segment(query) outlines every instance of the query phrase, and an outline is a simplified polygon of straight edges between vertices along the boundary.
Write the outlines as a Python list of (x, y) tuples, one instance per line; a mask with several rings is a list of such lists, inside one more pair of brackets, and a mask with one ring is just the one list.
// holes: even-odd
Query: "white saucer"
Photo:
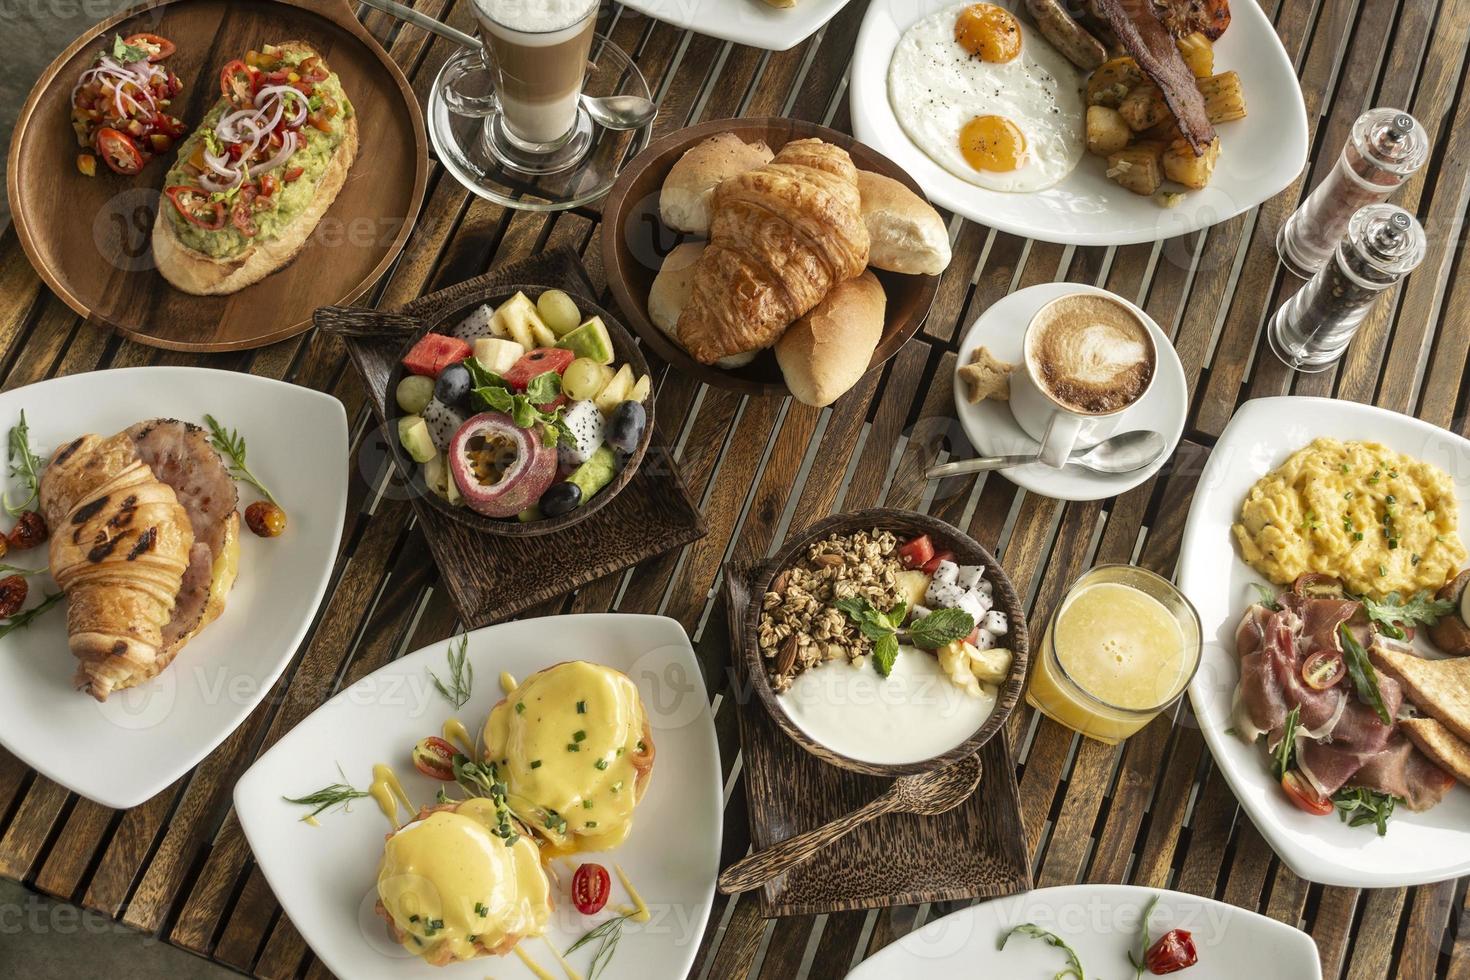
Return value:
[[(1061, 500), (1088, 501), (1116, 496), (1141, 484), (1157, 472), (1172, 455), (1181, 436), (1188, 405), (1188, 391), (1180, 361), (1169, 339), (1152, 319), (1135, 305), (1099, 287), (1067, 282), (1041, 284), (1014, 292), (988, 308), (966, 331), (960, 343), (958, 365), (968, 364), (973, 351), (983, 345), (997, 358), (1021, 367), (1023, 334), (1032, 317), (1046, 303), (1062, 295), (1087, 292), (1107, 295), (1133, 310), (1153, 334), (1158, 352), (1155, 379), (1147, 395), (1123, 413), (1115, 432), (1149, 428), (1164, 433), (1167, 449), (1153, 464), (1131, 473), (1115, 475), (1096, 474), (1073, 465), (1059, 469), (1035, 463), (997, 471), (1025, 490)], [(991, 400), (970, 404), (965, 383), (957, 374), (953, 382), (957, 416), (977, 456), (1035, 452), (1038, 443), (1017, 424), (1007, 403)]]

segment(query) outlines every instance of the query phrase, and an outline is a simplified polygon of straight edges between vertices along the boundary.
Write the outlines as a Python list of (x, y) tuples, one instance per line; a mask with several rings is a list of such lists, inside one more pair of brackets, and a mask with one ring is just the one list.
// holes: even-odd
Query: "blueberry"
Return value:
[(545, 517), (557, 517), (573, 511), (582, 501), (582, 490), (578, 484), (567, 481), (561, 481), (552, 484), (543, 494), (539, 503), (540, 509)]
[(641, 439), (647, 419), (646, 411), (641, 403), (633, 401), (624, 401), (617, 405), (606, 424), (604, 436), (607, 443), (613, 448), (629, 454), (635, 452)]
[(443, 369), (435, 383), (434, 394), (439, 401), (448, 406), (462, 409), (467, 407), (472, 384), (469, 370), (461, 363), (456, 363)]

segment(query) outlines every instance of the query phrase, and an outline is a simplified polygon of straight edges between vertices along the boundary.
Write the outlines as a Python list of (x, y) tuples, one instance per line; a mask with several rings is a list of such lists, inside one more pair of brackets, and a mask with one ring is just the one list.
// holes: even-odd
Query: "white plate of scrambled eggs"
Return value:
[(1137, 195), (1106, 177), (1106, 160), (1085, 153), (1085, 74), (1070, 64), (1036, 29), (1020, 0), (980, 4), (942, 0), (872, 0), (856, 42), (850, 77), (853, 135), (884, 153), (915, 177), (935, 204), (990, 227), (1039, 240), (1082, 245), (1119, 245), (1155, 241), (1197, 231), (1253, 208), (1288, 186), (1307, 161), (1307, 118), (1295, 71), (1270, 22), (1255, 3), (1233, 4), (1231, 25), (1214, 45), (1216, 68), (1238, 71), (1249, 115), (1218, 128), (1222, 151), (1209, 186), (1169, 198), (1175, 205), (1167, 208), (1156, 197)]
[[(1310, 570), (1341, 575), (1350, 589), (1377, 593), (1437, 587), (1465, 565), (1465, 522), (1470, 514), (1470, 442), (1424, 421), (1359, 403), (1320, 398), (1278, 397), (1246, 401), (1223, 432), (1200, 477), (1183, 538), (1177, 581), (1199, 612), (1206, 646), (1189, 694), (1201, 728), (1218, 766), (1252, 821), (1283, 861), (1302, 878), (1335, 886), (1373, 888), (1411, 886), (1470, 874), (1470, 789), (1454, 786), (1438, 806), (1420, 813), (1397, 809), (1385, 835), (1300, 811), (1284, 795), (1259, 749), (1230, 733), (1232, 700), (1238, 677), (1235, 632), (1247, 607), (1258, 598), (1253, 584)], [(1357, 509), (1368, 496), (1380, 502), (1389, 491), (1395, 495), (1397, 548)]]

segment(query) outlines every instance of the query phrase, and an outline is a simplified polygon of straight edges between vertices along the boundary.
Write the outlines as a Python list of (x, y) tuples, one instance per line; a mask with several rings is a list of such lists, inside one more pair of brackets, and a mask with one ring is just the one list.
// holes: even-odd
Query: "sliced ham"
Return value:
[(1323, 690), (1313, 689), (1302, 680), (1301, 664), (1314, 648), (1302, 649), (1296, 638), (1304, 621), (1290, 609), (1274, 612), (1262, 606), (1253, 606), (1237, 631), (1237, 651), (1241, 654), (1240, 683), (1236, 693), (1235, 723), (1238, 734), (1250, 742), (1263, 734), (1269, 734), (1268, 744), (1274, 746), (1282, 736), (1287, 716), (1292, 707), (1299, 707), (1299, 724), (1318, 737), (1329, 736), (1342, 710), (1346, 692), (1342, 684)]
[(1440, 768), (1419, 751), (1401, 731), (1395, 730), (1381, 751), (1367, 760), (1347, 781), (1347, 785), (1379, 791), (1400, 798), (1409, 810), (1418, 811), (1426, 810), (1437, 804), (1454, 784), (1455, 778)]
[[(1372, 706), (1353, 695), (1334, 730), (1326, 739), (1300, 742), (1297, 751), (1297, 765), (1321, 795), (1329, 796), (1348, 783), (1352, 776), (1370, 760), (1384, 750), (1394, 732), (1394, 722), (1385, 724)], [(1397, 682), (1379, 672), (1379, 690), (1391, 720), (1395, 717), (1402, 703), (1401, 691)]]

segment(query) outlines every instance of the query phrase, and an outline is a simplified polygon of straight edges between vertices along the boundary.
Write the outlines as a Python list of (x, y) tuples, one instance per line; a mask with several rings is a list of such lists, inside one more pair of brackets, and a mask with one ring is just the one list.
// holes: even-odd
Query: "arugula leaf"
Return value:
[(1054, 974), (1053, 980), (1063, 980), (1067, 977), (1074, 977), (1078, 980), (1085, 980), (1085, 975), (1078, 955), (1067, 942), (1055, 934), (1032, 923), (1023, 923), (1014, 927), (1001, 937), (997, 945), (997, 950), (1003, 950), (1009, 938), (1017, 933), (1041, 940), (1051, 946), (1063, 950), (1066, 954), (1068, 962), (1066, 967)]
[(8, 431), (8, 457), (11, 478), (21, 478), (29, 495), (18, 504), (11, 504), (8, 491), (0, 500), (6, 511), (12, 516), (17, 516), (31, 507), (38, 497), (40, 473), (46, 462), (32, 452), (29, 445), (29, 429), (24, 410), (21, 410), (19, 423)]
[(111, 52), (113, 58), (124, 65), (147, 60), (149, 56), (149, 52), (141, 47), (127, 44), (121, 35), (115, 35)]
[(1258, 604), (1274, 611), (1279, 611), (1281, 607), (1278, 601), (1278, 593), (1272, 586), (1252, 581), (1251, 586), (1258, 592)]
[(1356, 827), (1371, 823), (1375, 825), (1379, 836), (1386, 835), (1387, 823), (1400, 799), (1389, 794), (1361, 787), (1341, 789), (1333, 795), (1332, 801), (1342, 821)]
[(967, 637), (975, 628), (975, 622), (972, 616), (964, 610), (956, 608), (941, 608), (933, 611), (910, 626), (908, 631), (910, 640), (917, 646), (925, 649), (936, 650), (950, 643)]
[(1425, 589), (1403, 600), (1398, 592), (1389, 593), (1380, 601), (1366, 595), (1359, 597), (1365, 611), (1371, 620), (1378, 624), (1381, 632), (1395, 639), (1406, 639), (1406, 634), (1401, 625), (1423, 624), (1433, 627), (1441, 617), (1454, 611), (1455, 603), (1451, 600), (1437, 600), (1430, 591)]
[(873, 663), (878, 673), (884, 677), (888, 677), (896, 660), (899, 648), (896, 635), (890, 632), (885, 634), (874, 642)]
[(1378, 686), (1376, 672), (1366, 652), (1345, 624), (1340, 624), (1339, 631), (1347, 670), (1359, 699), (1371, 706), (1382, 722), (1386, 725), (1392, 725), (1393, 721), (1388, 712)]
[(1291, 768), (1295, 749), (1295, 731), (1299, 727), (1300, 707), (1295, 705), (1288, 713), (1284, 725), (1284, 734), (1273, 755), (1273, 773), (1278, 780), (1282, 779), (1287, 771)]
[(1140, 980), (1147, 967), (1147, 953), (1149, 946), (1149, 923), (1151, 916), (1158, 901), (1158, 895), (1153, 895), (1144, 910), (1140, 929), (1139, 948), (1136, 957), (1132, 950), (1128, 952), (1129, 961), (1136, 969), (1134, 980)]

